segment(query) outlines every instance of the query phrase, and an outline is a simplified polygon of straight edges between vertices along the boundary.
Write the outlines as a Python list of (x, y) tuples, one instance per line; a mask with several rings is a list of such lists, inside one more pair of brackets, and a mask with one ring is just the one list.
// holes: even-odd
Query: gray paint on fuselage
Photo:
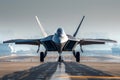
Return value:
[(77, 45), (79, 40), (75, 38), (70, 35), (66, 35), (68, 36), (68, 41), (63, 43), (56, 43), (53, 41), (52, 40), (52, 39), (54, 35), (51, 35), (45, 38), (41, 39), (41, 42), (48, 52), (49, 51), (59, 51), (57, 52), (62, 53), (62, 51), (70, 51), (74, 50), (75, 46)]

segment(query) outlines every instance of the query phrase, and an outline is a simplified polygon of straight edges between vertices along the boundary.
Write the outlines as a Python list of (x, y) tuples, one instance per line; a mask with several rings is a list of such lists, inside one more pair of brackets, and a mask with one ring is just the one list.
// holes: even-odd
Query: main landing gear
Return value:
[(44, 62), (44, 58), (46, 57), (47, 53), (47, 51), (43, 52), (40, 52), (40, 62)]
[(80, 62), (80, 52), (76, 52), (76, 62)]
[(44, 62), (44, 52), (40, 52), (40, 62)]
[(80, 62), (80, 52), (77, 52), (73, 51), (73, 54), (76, 59), (76, 62)]

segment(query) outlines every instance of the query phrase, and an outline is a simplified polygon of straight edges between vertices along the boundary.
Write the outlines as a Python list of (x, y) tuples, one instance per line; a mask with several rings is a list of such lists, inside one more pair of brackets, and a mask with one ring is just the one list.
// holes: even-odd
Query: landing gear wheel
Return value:
[(59, 56), (58, 61), (59, 62), (61, 62), (62, 61), (61, 56)]
[(80, 52), (76, 52), (76, 62), (80, 62)]
[(40, 55), (40, 62), (44, 62), (44, 52), (41, 52)]

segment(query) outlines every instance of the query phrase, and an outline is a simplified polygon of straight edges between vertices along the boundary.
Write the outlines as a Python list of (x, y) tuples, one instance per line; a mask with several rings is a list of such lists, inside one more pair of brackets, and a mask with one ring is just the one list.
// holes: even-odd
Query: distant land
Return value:
[[(0, 56), (9, 56), (13, 54), (13, 53), (17, 55), (18, 56), (37, 56), (40, 54), (36, 53), (37, 52), (33, 49), (24, 51), (25, 50), (20, 50), (16, 52), (12, 52), (11, 48), (10, 48), (9, 44), (0, 44)], [(120, 56), (120, 48), (118, 47), (112, 47), (111, 50), (86, 50), (88, 49), (84, 50), (83, 54), (81, 51), (81, 56), (103, 56), (107, 55)], [(66, 52), (64, 53), (63, 51), (63, 54), (67, 54), (68, 53), (72, 54), (72, 52)]]

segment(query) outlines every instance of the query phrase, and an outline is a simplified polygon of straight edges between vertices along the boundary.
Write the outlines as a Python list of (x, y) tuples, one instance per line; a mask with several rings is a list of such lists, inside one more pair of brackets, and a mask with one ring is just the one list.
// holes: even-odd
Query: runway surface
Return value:
[(48, 63), (44, 63), (38, 66), (32, 68), (28, 70), (15, 72), (14, 73), (3, 76), (0, 80), (120, 80), (120, 77), (119, 76), (115, 76), (115, 77), (111, 75), (108, 73), (103, 72), (92, 68), (88, 66), (74, 62), (65, 62), (61, 63), (55, 62), (46, 62)]

